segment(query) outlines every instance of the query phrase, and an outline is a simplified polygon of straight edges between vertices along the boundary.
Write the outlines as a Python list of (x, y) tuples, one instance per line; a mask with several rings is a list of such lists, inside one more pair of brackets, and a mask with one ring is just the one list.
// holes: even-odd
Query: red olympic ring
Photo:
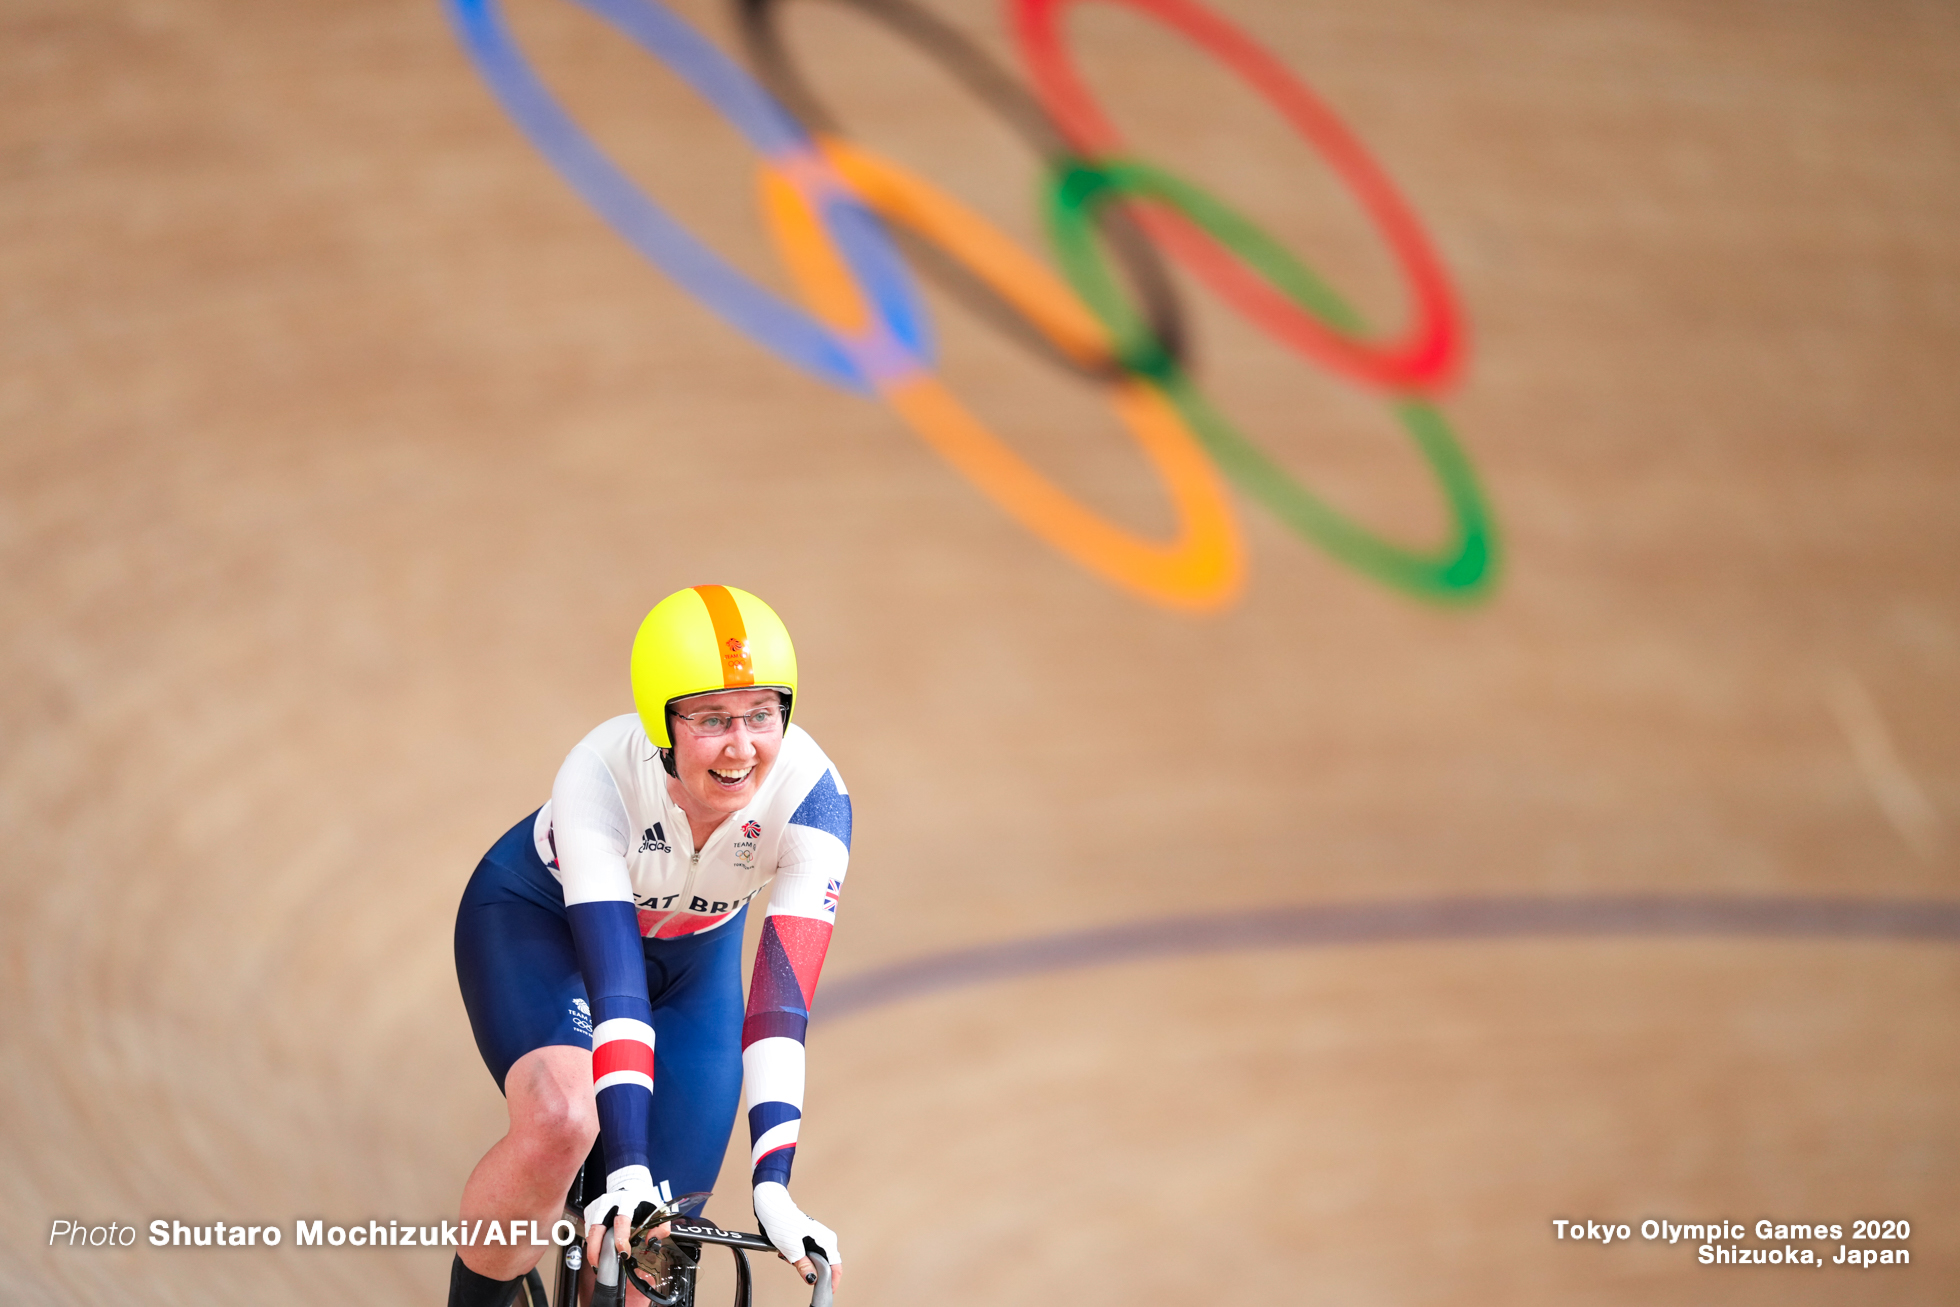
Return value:
[[(1164, 247), (1246, 316), (1292, 347), (1350, 376), (1387, 389), (1433, 392), (1447, 385), (1462, 360), (1463, 334), (1455, 297), (1439, 259), (1409, 207), (1382, 170), (1330, 108), (1247, 35), (1188, 0), (1104, 0), (1136, 9), (1174, 28), (1236, 72), (1325, 158), (1377, 225), (1401, 267), (1414, 297), (1414, 319), (1404, 336), (1384, 342), (1363, 340), (1341, 333), (1305, 311), (1179, 214), (1158, 205), (1138, 204), (1137, 219)], [(1072, 145), (1093, 157), (1121, 150), (1121, 138), (1078, 75), (1063, 44), (1058, 20), (1062, 9), (1077, 0), (1011, 0), (1013, 26), (1041, 100)]]

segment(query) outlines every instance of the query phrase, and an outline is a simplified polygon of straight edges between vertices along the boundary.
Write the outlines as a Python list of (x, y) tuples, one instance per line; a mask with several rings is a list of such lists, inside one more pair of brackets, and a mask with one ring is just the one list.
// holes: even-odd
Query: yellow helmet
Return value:
[(649, 739), (663, 749), (673, 748), (666, 708), (673, 699), (724, 689), (775, 688), (787, 692), (784, 714), (786, 726), (797, 686), (796, 656), (786, 628), (770, 606), (740, 588), (709, 585), (680, 590), (659, 602), (643, 620), (633, 644), (630, 665), (631, 682), (637, 710)]

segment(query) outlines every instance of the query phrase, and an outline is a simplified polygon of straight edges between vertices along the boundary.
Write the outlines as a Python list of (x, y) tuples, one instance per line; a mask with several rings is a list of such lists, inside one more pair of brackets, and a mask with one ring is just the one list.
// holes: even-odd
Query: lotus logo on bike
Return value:
[[(1217, 610), (1238, 595), (1246, 572), (1241, 537), (1223, 482), (1227, 479), (1298, 535), (1375, 581), (1423, 600), (1457, 604), (1486, 596), (1494, 579), (1498, 545), (1490, 511), (1468, 459), (1434, 402), (1460, 372), (1463, 338), (1453, 289), (1426, 233), (1383, 170), (1325, 104), (1267, 50), (1195, 0), (1112, 0), (1166, 25), (1245, 79), (1326, 162), (1376, 226), (1408, 284), (1414, 321), (1401, 335), (1382, 335), (1298, 257), (1223, 200), (1130, 151), (1075, 69), (1059, 20), (1074, 0), (1005, 0), (1007, 25), (1028, 72), (1025, 82), (914, 0), (844, 0), (916, 47), (995, 109), (1038, 158), (1043, 178), (1042, 215), (1061, 278), (971, 210), (913, 172), (852, 142), (805, 82), (779, 27), (785, 0), (733, 0), (753, 77), (657, 0), (580, 0), (707, 98), (759, 151), (762, 216), (803, 302), (787, 303), (730, 266), (639, 189), (580, 129), (523, 57), (493, 0), (445, 0), (470, 55), (506, 109), (568, 182), (637, 250), (724, 319), (789, 362), (844, 389), (882, 398), (915, 432), (1024, 528), (1106, 581), (1173, 609)], [(1209, 399), (1192, 372), (1183, 311), (1164, 259), (1178, 263), (1292, 352), (1382, 395), (1437, 481), (1451, 526), (1433, 548), (1393, 541), (1306, 488)], [(1169, 539), (1146, 538), (1094, 512), (1047, 479), (990, 429), (937, 377), (924, 303), (890, 232), (925, 256), (919, 268), (1043, 358), (1101, 389), (1170, 499), (1177, 526)]]

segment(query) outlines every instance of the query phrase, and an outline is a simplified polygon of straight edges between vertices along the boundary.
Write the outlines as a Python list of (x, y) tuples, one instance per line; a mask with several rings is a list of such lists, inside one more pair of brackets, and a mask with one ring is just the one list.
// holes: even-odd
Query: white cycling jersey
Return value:
[(557, 774), (550, 800), (535, 818), (534, 835), (539, 855), (562, 883), (566, 903), (632, 900), (642, 936), (669, 938), (714, 929), (775, 880), (768, 911), (832, 921), (848, 860), (849, 804), (838, 772), (805, 730), (792, 724), (752, 803), (727, 818), (698, 849), (688, 819), (669, 791), (669, 778), (637, 715), (626, 714), (603, 722), (574, 747)]

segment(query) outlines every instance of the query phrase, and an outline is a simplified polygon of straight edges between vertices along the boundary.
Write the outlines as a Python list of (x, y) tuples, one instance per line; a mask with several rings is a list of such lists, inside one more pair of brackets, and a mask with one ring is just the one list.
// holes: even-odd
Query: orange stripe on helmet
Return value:
[(753, 662), (748, 648), (746, 628), (738, 606), (724, 586), (712, 585), (692, 587), (706, 605), (714, 631), (723, 674), (723, 689), (754, 685)]

